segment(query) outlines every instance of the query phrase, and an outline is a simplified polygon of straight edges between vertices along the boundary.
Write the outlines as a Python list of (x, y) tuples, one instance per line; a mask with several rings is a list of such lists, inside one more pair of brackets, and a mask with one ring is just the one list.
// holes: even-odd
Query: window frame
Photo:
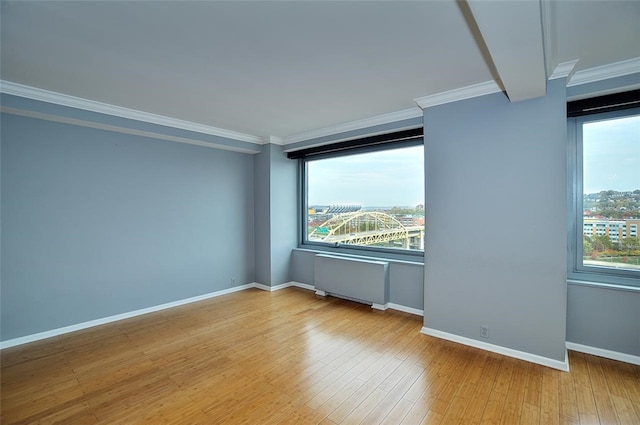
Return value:
[(586, 114), (569, 118), (567, 125), (568, 149), (568, 191), (569, 195), (568, 216), (568, 280), (583, 281), (588, 283), (613, 285), (624, 287), (640, 288), (640, 271), (620, 269), (583, 264), (583, 235), (584, 231), (583, 184), (583, 125), (587, 123), (640, 115), (640, 107), (590, 114)]
[(317, 241), (309, 241), (308, 236), (307, 216), (308, 210), (308, 169), (307, 164), (312, 161), (333, 158), (397, 149), (414, 146), (424, 146), (424, 136), (420, 135), (381, 144), (377, 143), (368, 145), (361, 143), (354, 147), (346, 149), (333, 150), (329, 144), (325, 152), (314, 152), (310, 155), (298, 156), (299, 192), (300, 196), (299, 203), (299, 248), (386, 259), (402, 260), (410, 262), (423, 261), (425, 251), (399, 248), (393, 248), (321, 242)]

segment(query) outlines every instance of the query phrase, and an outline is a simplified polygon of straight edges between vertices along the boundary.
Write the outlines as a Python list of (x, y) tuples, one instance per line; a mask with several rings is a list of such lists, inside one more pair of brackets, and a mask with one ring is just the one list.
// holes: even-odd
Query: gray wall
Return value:
[[(389, 301), (387, 302), (419, 310), (423, 310), (424, 267), (422, 263), (410, 263), (392, 260), (389, 260)], [(314, 259), (317, 252), (315, 251), (303, 249), (296, 249), (291, 252), (291, 280), (305, 284), (314, 285)], [(343, 255), (328, 252), (325, 254), (334, 255)], [(369, 258), (372, 260), (381, 260), (377, 258)]]
[[(565, 359), (566, 280), (566, 150), (565, 79), (549, 82), (547, 97), (512, 104), (500, 93), (424, 109), (426, 182), (425, 312), (424, 325), (429, 328), (560, 361)], [(480, 325), (489, 325), (489, 340), (480, 339)]]
[(420, 310), (424, 310), (424, 264), (413, 264), (397, 262), (390, 262), (390, 297), (389, 302), (395, 304)]
[(256, 250), (256, 282), (269, 286), (275, 286), (289, 281), (290, 260), (291, 250), (297, 246), (298, 242), (297, 171), (297, 161), (288, 159), (281, 146), (273, 144), (267, 144), (262, 146), (262, 151), (255, 156), (255, 228)]
[(6, 340), (229, 288), (233, 277), (238, 285), (254, 281), (254, 222), (253, 159), (251, 155), (163, 141), (10, 115), (1, 114), (2, 236), (1, 339)]
[(291, 262), (290, 277), (292, 281), (303, 283), (310, 285), (314, 285), (314, 270), (315, 252), (313, 251), (301, 249), (294, 249), (291, 253)]
[(640, 356), (640, 292), (573, 284), (569, 284), (568, 289), (567, 330), (567, 341), (592, 347), (605, 349), (622, 353)]

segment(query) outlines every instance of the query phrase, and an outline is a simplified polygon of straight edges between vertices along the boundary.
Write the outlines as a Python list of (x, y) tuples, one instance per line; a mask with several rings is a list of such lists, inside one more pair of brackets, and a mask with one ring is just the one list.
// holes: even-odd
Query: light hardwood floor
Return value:
[(419, 317), (393, 311), (379, 312), (362, 305), (342, 300), (316, 297), (313, 292), (291, 288), (271, 293), (253, 289), (9, 349), (1, 352), (1, 424), (57, 423), (68, 424), (379, 424), (640, 424), (640, 367), (570, 351), (570, 374), (419, 334), (422, 324)]

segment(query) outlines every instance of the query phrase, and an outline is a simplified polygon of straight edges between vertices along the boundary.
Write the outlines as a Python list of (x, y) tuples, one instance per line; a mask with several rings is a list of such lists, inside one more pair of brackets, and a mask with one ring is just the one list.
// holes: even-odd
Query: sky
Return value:
[[(397, 206), (414, 207), (419, 204), (424, 204), (424, 189), (423, 146), (412, 147), (311, 161), (308, 164), (308, 205), (359, 205), (365, 207), (390, 207)], [(636, 116), (586, 123), (583, 128), (583, 187), (584, 193), (596, 193), (604, 190), (631, 191), (640, 189), (640, 116)]]
[(412, 147), (311, 161), (308, 164), (308, 205), (359, 205), (365, 207), (385, 207), (402, 206), (413, 207), (424, 203), (424, 165), (423, 145)]
[(629, 191), (640, 189), (640, 115), (630, 117), (587, 123), (583, 127), (583, 193), (596, 193), (604, 190)]

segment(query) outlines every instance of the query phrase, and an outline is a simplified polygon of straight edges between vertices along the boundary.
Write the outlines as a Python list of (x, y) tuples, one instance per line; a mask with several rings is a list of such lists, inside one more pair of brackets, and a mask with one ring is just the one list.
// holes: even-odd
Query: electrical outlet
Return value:
[(231, 278), (231, 285), (234, 286), (236, 282), (236, 279), (235, 278)]
[(481, 325), (480, 328), (480, 336), (483, 338), (489, 338), (489, 327), (486, 325)]

